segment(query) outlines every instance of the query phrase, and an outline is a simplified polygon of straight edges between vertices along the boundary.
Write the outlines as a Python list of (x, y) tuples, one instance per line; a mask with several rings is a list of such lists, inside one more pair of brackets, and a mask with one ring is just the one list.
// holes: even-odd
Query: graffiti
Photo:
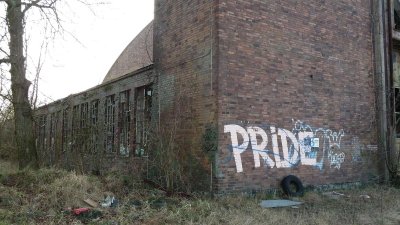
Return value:
[(343, 129), (338, 132), (333, 132), (331, 131), (328, 137), (329, 139), (329, 145), (328, 158), (330, 163), (330, 167), (332, 168), (340, 169), (341, 164), (344, 162), (345, 157), (345, 153), (341, 152), (340, 151), (340, 145), (341, 139), (344, 135)]
[(367, 145), (367, 149), (370, 151), (377, 151), (378, 150), (378, 146), (376, 145)]
[[(231, 140), (232, 150), (234, 158), (236, 165), (237, 172), (241, 172), (243, 171), (241, 158), (240, 154), (244, 152), (247, 148), (249, 143), (249, 136), (246, 130), (240, 126), (236, 125), (225, 125), (224, 128), (224, 133), (228, 133), (229, 132), (231, 136)], [(239, 145), (238, 134), (240, 134), (243, 140), (241, 145)]]
[(331, 167), (338, 169), (340, 169), (341, 164), (343, 163), (345, 158), (345, 155), (342, 151), (341, 153), (337, 153), (328, 155), (328, 158), (330, 162), (330, 167), (333, 168)]
[(341, 140), (344, 135), (344, 130), (339, 130), (338, 132), (322, 128), (314, 129), (301, 121), (294, 121), (294, 127), (291, 131), (273, 126), (269, 126), (265, 129), (255, 126), (249, 126), (245, 128), (238, 125), (232, 124), (224, 126), (224, 133), (229, 133), (231, 142), (233, 159), (236, 165), (236, 169), (238, 173), (243, 172), (242, 159), (241, 154), (247, 150), (250, 146), (253, 154), (254, 166), (256, 168), (260, 167), (262, 161), (265, 167), (274, 168), (288, 168), (302, 164), (322, 169), (324, 164), (324, 159), (327, 158), (329, 162), (330, 168), (340, 169), (342, 164), (345, 160), (345, 153), (340, 150)]

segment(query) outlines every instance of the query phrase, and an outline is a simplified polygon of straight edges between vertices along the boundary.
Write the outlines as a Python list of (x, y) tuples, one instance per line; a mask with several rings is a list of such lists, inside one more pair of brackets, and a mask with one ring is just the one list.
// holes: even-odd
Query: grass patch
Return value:
[[(261, 200), (268, 198), (279, 198), (278, 193), (272, 196), (260, 195), (244, 196), (240, 195), (219, 197), (214, 199), (202, 196), (195, 197), (191, 199), (167, 197), (160, 191), (146, 187), (136, 178), (113, 172), (101, 178), (92, 176), (81, 175), (56, 169), (42, 169), (36, 172), (26, 171), (3, 174), (0, 184), (0, 224), (101, 224), (105, 225), (142, 224), (271, 224), (290, 225), (295, 224), (302, 225), (319, 224), (400, 224), (400, 190), (389, 186), (372, 186), (348, 190), (336, 190), (345, 195), (334, 198), (321, 192), (307, 192), (304, 197), (297, 199), (305, 203), (297, 208), (286, 208), (264, 209), (259, 206)], [(97, 208), (92, 215), (99, 215), (97, 219), (88, 217), (84, 219), (73, 216), (68, 208), (87, 207), (83, 200), (89, 198), (95, 201), (100, 201), (104, 198), (103, 194), (112, 192), (119, 201), (118, 206), (114, 208)]]
[(15, 173), (18, 171), (18, 165), (9, 161), (5, 161), (0, 159), (0, 175), (5, 175)]

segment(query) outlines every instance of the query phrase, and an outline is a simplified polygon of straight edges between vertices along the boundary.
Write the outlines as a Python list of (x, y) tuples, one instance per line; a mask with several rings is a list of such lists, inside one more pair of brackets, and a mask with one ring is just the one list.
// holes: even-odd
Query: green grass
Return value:
[[(265, 209), (259, 206), (261, 200), (272, 196), (260, 195), (253, 197), (246, 197), (242, 195), (234, 195), (215, 198), (200, 196), (190, 199), (165, 197), (163, 193), (157, 190), (147, 188), (135, 178), (116, 173), (112, 173), (102, 178), (82, 175), (55, 169), (42, 169), (35, 172), (29, 171), (17, 172), (9, 171), (4, 174), (1, 170), (2, 177), (0, 181), (0, 225), (7, 224), (90, 224), (95, 225), (152, 224), (264, 224), (295, 225), (354, 224), (400, 224), (400, 190), (389, 186), (372, 186), (349, 190), (336, 190), (346, 195), (335, 199), (318, 192), (308, 192), (299, 200), (305, 203), (298, 208), (287, 208)], [(95, 201), (100, 201), (104, 194), (110, 194), (111, 190), (119, 201), (118, 208), (98, 208), (97, 215), (103, 215), (96, 220), (89, 217), (79, 218), (71, 214), (68, 208), (87, 207), (83, 200), (89, 198)], [(364, 194), (371, 198), (361, 198)], [(273, 198), (281, 197), (274, 194)]]

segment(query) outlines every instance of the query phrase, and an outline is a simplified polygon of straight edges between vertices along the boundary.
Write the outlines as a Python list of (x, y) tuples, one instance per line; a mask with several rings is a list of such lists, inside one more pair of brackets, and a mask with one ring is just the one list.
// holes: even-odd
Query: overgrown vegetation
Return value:
[(207, 182), (210, 176), (205, 167), (209, 165), (205, 153), (192, 146), (195, 146), (193, 138), (178, 140), (179, 135), (176, 127), (163, 128), (151, 133), (149, 153), (149, 162), (148, 177), (151, 181), (164, 188), (168, 193), (173, 194), (179, 192), (190, 193), (194, 190), (209, 190), (209, 183)]
[[(14, 136), (14, 122), (13, 120), (14, 116), (13, 109), (9, 102), (8, 101), (1, 98), (1, 95), (0, 97), (0, 160), (2, 159), (6, 159), (10, 161), (16, 161), (17, 159), (16, 148), (16, 144)], [(1, 76), (0, 78), (0, 84), (1, 82)]]
[[(282, 198), (281, 193), (267, 194), (220, 196), (213, 198), (198, 195), (190, 198), (166, 197), (165, 192), (148, 187), (135, 177), (116, 173), (112, 173), (102, 178), (98, 177), (81, 175), (56, 169), (42, 169), (36, 172), (26, 171), (11, 171), (9, 164), (1, 162), (0, 173), (0, 224), (283, 224), (308, 224), (400, 224), (400, 197), (400, 190), (390, 186), (372, 186), (349, 190), (335, 190), (343, 195), (326, 195), (326, 193), (308, 192), (304, 197), (296, 199), (305, 203), (297, 208), (286, 208), (264, 209), (259, 206), (261, 200)], [(86, 217), (72, 215), (71, 209), (89, 206), (82, 201), (89, 198), (96, 202), (103, 200), (105, 194), (115, 196), (118, 200), (118, 205), (113, 208), (101, 208), (91, 209), (93, 213)]]
[[(213, 155), (217, 144), (216, 129), (211, 130), (211, 126), (203, 131), (197, 121), (198, 116), (196, 115), (192, 107), (194, 102), (193, 97), (186, 95), (191, 92), (183, 87), (175, 87), (175, 97), (171, 109), (163, 113), (160, 118), (164, 118), (162, 123), (153, 123), (148, 132), (148, 142), (146, 152), (148, 152), (149, 166), (147, 173), (148, 177), (156, 186), (160, 186), (169, 193), (173, 194), (177, 192), (191, 193), (193, 190), (210, 191), (210, 185), (209, 181), (211, 176), (210, 159), (209, 155)], [(198, 133), (203, 133), (209, 135), (204, 138)]]

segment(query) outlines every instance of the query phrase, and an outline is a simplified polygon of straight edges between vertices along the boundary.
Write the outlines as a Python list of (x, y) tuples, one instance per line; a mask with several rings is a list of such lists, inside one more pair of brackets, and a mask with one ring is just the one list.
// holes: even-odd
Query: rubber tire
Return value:
[[(281, 181), (281, 185), (283, 190), (286, 195), (294, 197), (299, 197), (304, 195), (304, 188), (300, 179), (297, 177), (293, 175), (288, 175)], [(291, 190), (291, 185), (294, 185), (296, 190), (295, 191)]]

